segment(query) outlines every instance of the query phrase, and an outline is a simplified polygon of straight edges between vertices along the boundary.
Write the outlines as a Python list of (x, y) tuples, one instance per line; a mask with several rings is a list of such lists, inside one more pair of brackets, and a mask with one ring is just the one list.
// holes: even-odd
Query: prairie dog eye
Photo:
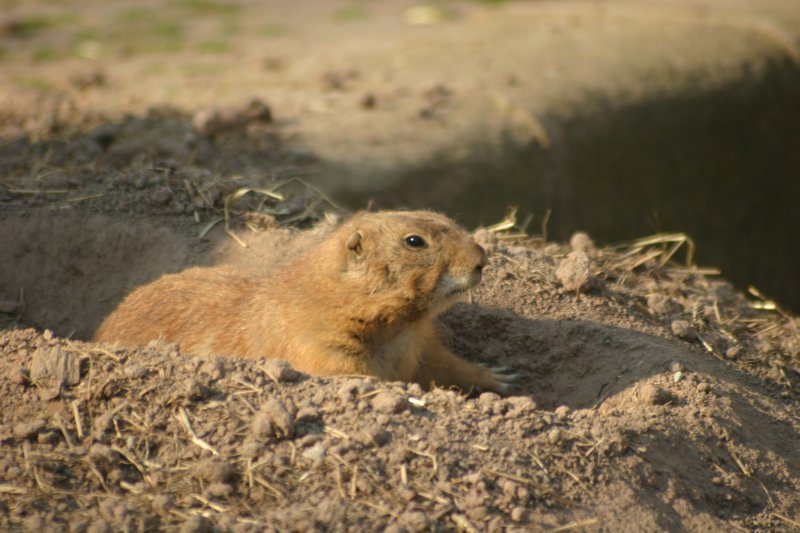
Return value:
[(412, 248), (423, 248), (427, 246), (427, 242), (419, 235), (412, 234), (405, 237), (404, 241), (406, 245)]

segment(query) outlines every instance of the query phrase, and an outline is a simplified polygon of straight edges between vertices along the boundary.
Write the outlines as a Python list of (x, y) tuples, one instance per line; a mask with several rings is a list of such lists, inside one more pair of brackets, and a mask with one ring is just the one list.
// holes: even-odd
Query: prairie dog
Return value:
[(480, 281), (487, 259), (485, 251), (467, 233), (446, 216), (427, 211), (358, 212), (315, 245), (266, 274), (243, 273), (226, 267), (192, 268), (177, 274), (168, 274), (133, 291), (101, 325), (93, 340), (135, 346), (156, 339), (179, 343), (182, 350), (192, 354), (284, 359), (301, 371), (315, 375), (370, 375), (388, 380), (415, 381), (426, 389), (439, 386), (507, 392), (514, 377), (465, 361), (444, 347), (437, 336), (434, 320)]

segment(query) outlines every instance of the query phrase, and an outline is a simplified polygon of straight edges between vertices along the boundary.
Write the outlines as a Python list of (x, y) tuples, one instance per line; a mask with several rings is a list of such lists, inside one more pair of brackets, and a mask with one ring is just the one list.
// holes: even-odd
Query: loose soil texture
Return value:
[[(798, 319), (756, 293), (746, 297), (708, 270), (675, 262), (687, 238), (674, 234), (602, 250), (580, 233), (567, 246), (523, 233), (512, 218), (475, 234), (491, 255), (483, 283), (441, 320), (442, 334), (454, 351), (475, 362), (512, 367), (519, 372), (518, 389), (507, 398), (488, 393), (467, 397), (445, 389), (424, 393), (418, 386), (354, 376), (323, 379), (300, 374), (280, 362), (191, 357), (177, 346), (157, 343), (131, 350), (83, 341), (132, 287), (191, 265), (230, 263), (245, 268), (265, 269), (314, 242), (342, 215), (334, 204), (298, 180), (274, 181), (239, 175), (258, 157), (259, 168), (284, 169), (309, 163), (284, 143), (280, 131), (262, 113), (235, 121), (230, 130), (204, 134), (186, 118), (156, 109), (149, 116), (57, 142), (20, 140), (2, 145), (0, 307), (0, 530), (7, 531), (430, 531), (668, 531), (793, 530), (800, 524), (800, 339)], [(252, 148), (261, 139), (273, 143), (266, 153)]]

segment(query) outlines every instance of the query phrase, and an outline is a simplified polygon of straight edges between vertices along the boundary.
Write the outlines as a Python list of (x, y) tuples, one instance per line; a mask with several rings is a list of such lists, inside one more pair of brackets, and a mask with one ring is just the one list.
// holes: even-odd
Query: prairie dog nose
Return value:
[(478, 263), (475, 267), (474, 271), (474, 275), (479, 278), (481, 276), (483, 268), (488, 264), (488, 257), (486, 251), (480, 245), (476, 244), (477, 249), (480, 253), (480, 257)]
[(488, 257), (486, 252), (484, 248), (476, 243), (476, 246), (480, 254), (480, 257), (477, 269), (478, 268), (482, 270), (488, 263)]

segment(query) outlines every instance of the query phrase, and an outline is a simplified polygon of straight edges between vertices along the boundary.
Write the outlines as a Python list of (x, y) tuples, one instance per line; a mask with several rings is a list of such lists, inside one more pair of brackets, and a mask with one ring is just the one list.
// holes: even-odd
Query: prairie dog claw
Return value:
[(499, 383), (499, 388), (503, 393), (507, 393), (514, 389), (517, 381), (520, 377), (520, 374), (513, 369), (503, 366), (493, 366), (488, 368), (494, 378)]

